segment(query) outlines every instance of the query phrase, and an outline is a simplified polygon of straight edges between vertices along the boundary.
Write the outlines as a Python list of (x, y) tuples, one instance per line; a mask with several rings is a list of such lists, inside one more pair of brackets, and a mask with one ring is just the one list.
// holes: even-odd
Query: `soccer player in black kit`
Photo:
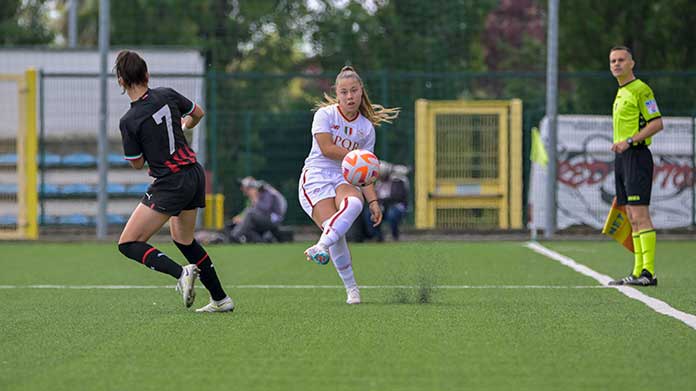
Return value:
[[(195, 152), (188, 146), (183, 130), (195, 127), (205, 114), (201, 108), (171, 88), (148, 88), (149, 75), (145, 61), (135, 52), (124, 50), (118, 54), (115, 66), (118, 82), (131, 101), (129, 111), (119, 120), (125, 158), (134, 169), (142, 169), (147, 161), (150, 176), (155, 178), (129, 219), (119, 239), (118, 246), (122, 254), (156, 271), (170, 275), (177, 280), (176, 289), (181, 292), (185, 306), (190, 308), (195, 298), (194, 284), (197, 276), (210, 293), (210, 303), (195, 312), (229, 312), (234, 310), (234, 302), (224, 291), (208, 254), (193, 236), (198, 208), (205, 207), (205, 176), (203, 168), (197, 161)], [(146, 242), (169, 220), (172, 240), (190, 264), (183, 267)]]

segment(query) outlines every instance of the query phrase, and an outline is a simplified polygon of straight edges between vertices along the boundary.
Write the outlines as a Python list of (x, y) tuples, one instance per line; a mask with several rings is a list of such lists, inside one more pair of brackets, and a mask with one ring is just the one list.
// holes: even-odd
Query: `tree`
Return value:
[(600, 0), (590, 0), (579, 2), (564, 2), (560, 8), (559, 48), (560, 64), (567, 70), (608, 70), (608, 52), (611, 47), (617, 45), (631, 46), (640, 69), (651, 70), (681, 70), (693, 68), (693, 60), (696, 56), (696, 42), (692, 39), (696, 33), (696, 3), (688, 0), (618, 0), (610, 3)]
[(693, 103), (696, 99), (696, 86), (679, 76), (660, 77), (648, 71), (676, 71), (694, 69), (693, 60), (696, 56), (696, 42), (692, 39), (696, 33), (696, 2), (685, 0), (619, 0), (609, 3), (599, 0), (589, 0), (581, 2), (563, 2), (560, 8), (559, 47), (559, 63), (562, 71), (593, 70), (602, 72), (603, 78), (590, 77), (579, 80), (572, 94), (574, 101), (566, 101), (567, 109), (574, 109), (582, 112), (609, 113), (616, 88), (616, 84), (609, 72), (608, 56), (610, 48), (616, 45), (625, 45), (632, 49), (636, 63), (636, 75), (649, 83), (656, 94), (662, 113), (668, 115), (693, 115)]
[(502, 70), (519, 71), (542, 70), (546, 67), (544, 55), (546, 32), (546, 13), (536, 0), (502, 0), (497, 8), (486, 17), (485, 26), (485, 33), (483, 39), (486, 66), (487, 70)]
[(0, 8), (0, 45), (9, 46), (21, 46), (47, 44), (51, 43), (54, 39), (54, 35), (50, 28), (45, 14), (46, 8), (46, 0), (5, 0)]
[(314, 12), (315, 27), (310, 38), (323, 69), (335, 69), (349, 61), (361, 68), (373, 70), (410, 71), (426, 71), (431, 72), (475, 70), (484, 69), (478, 43), (486, 15), (496, 2), (492, 0), (475, 2), (460, 0), (436, 0), (427, 2), (416, 0), (386, 1), (377, 2), (376, 10), (368, 10), (354, 0), (343, 7), (337, 7), (332, 0), (323, 0), (321, 8)]
[[(130, 46), (191, 47), (200, 49), (210, 68), (219, 71), (242, 71), (246, 67), (265, 71), (278, 70), (286, 71), (292, 68), (296, 43), (301, 37), (301, 21), (306, 14), (305, 3), (288, 0), (266, 1), (194, 0), (184, 2), (180, 0), (111, 0), (110, 5), (110, 44), (115, 47)], [(80, 2), (78, 28), (79, 42), (81, 46), (93, 47), (97, 46), (99, 5), (99, 0), (85, 0)], [(60, 20), (62, 33), (67, 33), (67, 15)], [(65, 10), (66, 0), (60, 0), (60, 7)]]

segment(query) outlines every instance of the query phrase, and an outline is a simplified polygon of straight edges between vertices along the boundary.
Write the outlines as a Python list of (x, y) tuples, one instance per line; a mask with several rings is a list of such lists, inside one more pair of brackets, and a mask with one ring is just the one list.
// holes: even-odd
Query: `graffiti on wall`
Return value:
[[(611, 118), (599, 116), (559, 116), (558, 122), (557, 175), (557, 216), (559, 229), (577, 225), (585, 225), (601, 229), (615, 193), (614, 172), (614, 155), (610, 150), (612, 142)], [(673, 228), (691, 226), (694, 220), (694, 179), (696, 175), (694, 160), (693, 120), (689, 118), (664, 118), (665, 129), (654, 138), (651, 150), (653, 154), (654, 166), (651, 203), (650, 207), (654, 225), (658, 228)], [(530, 203), (534, 205), (532, 218), (538, 227), (544, 220), (546, 170), (533, 164)], [(547, 139), (548, 128), (542, 121), (542, 138)]]

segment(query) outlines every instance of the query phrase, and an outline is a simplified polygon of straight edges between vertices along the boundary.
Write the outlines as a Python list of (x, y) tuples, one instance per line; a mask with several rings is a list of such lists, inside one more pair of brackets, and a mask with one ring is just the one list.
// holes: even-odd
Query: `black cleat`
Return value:
[(639, 277), (637, 277), (631, 274), (629, 274), (629, 275), (620, 279), (614, 280), (609, 282), (610, 286), (629, 285), (634, 281), (637, 281)]
[(627, 282), (627, 285), (640, 286), (657, 286), (657, 278), (653, 276), (650, 272), (645, 269), (643, 269), (640, 276), (636, 279), (631, 281), (632, 282)]

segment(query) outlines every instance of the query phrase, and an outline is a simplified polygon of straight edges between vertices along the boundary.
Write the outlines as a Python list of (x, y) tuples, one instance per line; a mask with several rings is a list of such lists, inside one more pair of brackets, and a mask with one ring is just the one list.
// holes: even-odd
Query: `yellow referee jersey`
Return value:
[[(652, 120), (660, 118), (661, 114), (652, 90), (647, 84), (637, 78), (619, 88), (616, 95), (613, 106), (613, 139), (615, 143), (622, 141), (634, 136)], [(645, 140), (646, 145), (651, 145), (651, 139), (650, 137)]]

